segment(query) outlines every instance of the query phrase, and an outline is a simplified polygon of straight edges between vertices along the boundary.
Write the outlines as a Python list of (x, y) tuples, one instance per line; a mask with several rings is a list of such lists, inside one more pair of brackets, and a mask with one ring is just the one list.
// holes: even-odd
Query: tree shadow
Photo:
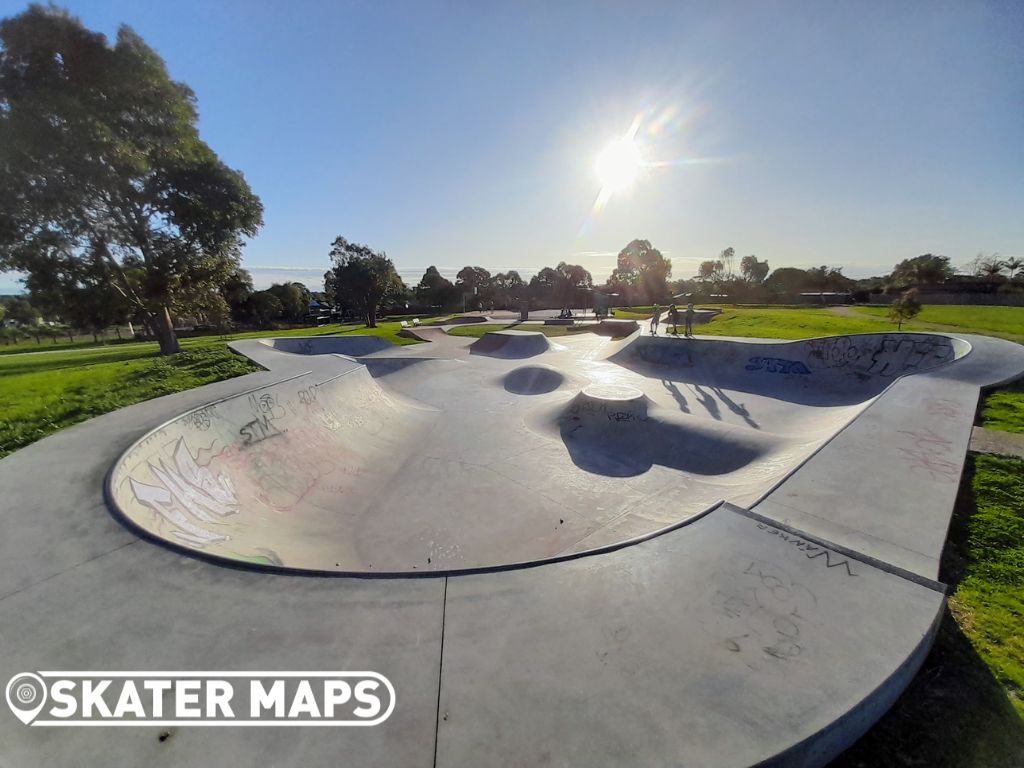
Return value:
[[(876, 768), (918, 766), (933, 768), (1020, 768), (1024, 763), (1024, 721), (1014, 708), (1003, 689), (963, 632), (947, 606), (932, 650), (914, 679), (889, 711), (859, 740), (830, 764), (829, 768)], [(974, 460), (969, 455), (940, 568), (940, 579), (955, 588), (965, 574), (967, 563), (964, 553), (971, 519), (978, 511), (973, 491)]]

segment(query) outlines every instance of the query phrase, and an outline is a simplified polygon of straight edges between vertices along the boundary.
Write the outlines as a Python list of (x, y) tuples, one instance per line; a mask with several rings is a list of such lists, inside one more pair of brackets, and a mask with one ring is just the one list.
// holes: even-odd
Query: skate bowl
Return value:
[[(868, 336), (768, 344), (725, 340), (701, 341), (638, 336), (608, 344), (605, 361), (584, 361), (540, 334), (511, 331), (486, 334), (470, 348), (477, 356), (456, 360), (371, 356), (363, 363), (339, 358), (342, 373), (322, 381), (307, 373), (188, 412), (144, 437), (121, 457), (109, 477), (110, 501), (124, 520), (151, 538), (213, 558), (308, 572), (408, 574), (511, 567), (599, 551), (646, 537), (700, 515), (723, 499), (741, 505), (755, 504), (855, 418), (897, 378), (946, 364), (969, 353), (967, 342), (936, 335)], [(327, 337), (308, 347), (328, 354), (379, 349), (378, 340)], [(276, 339), (271, 347), (300, 352), (308, 348), (293, 339)], [(522, 365), (522, 360), (540, 355), (546, 363)]]

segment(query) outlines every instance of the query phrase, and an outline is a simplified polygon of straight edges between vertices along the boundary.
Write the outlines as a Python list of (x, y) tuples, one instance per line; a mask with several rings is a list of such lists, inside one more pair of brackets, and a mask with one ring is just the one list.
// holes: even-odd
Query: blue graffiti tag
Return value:
[(745, 367), (746, 369), (751, 371), (764, 370), (770, 373), (795, 374), (810, 374), (811, 372), (803, 362), (769, 357), (751, 357)]

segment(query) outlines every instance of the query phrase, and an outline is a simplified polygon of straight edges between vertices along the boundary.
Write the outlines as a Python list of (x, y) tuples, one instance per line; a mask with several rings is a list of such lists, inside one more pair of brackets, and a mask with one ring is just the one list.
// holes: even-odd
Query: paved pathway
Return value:
[(970, 446), (971, 451), (987, 453), (994, 453), (1011, 456), (1024, 457), (1024, 434), (1018, 434), (997, 430), (989, 429), (975, 426), (972, 432)]

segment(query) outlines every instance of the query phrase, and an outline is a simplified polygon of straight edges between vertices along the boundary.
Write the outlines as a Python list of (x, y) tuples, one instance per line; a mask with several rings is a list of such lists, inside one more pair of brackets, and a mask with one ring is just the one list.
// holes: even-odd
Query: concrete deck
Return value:
[[(7, 674), (42, 669), (373, 669), (395, 683), (397, 706), (387, 723), (368, 729), (177, 729), (162, 742), (156, 729), (32, 729), (8, 716), (0, 718), (0, 765), (338, 765), (516, 765), (822, 765), (855, 740), (898, 696), (927, 653), (944, 601), (937, 568), (980, 388), (1024, 373), (1024, 347), (983, 337), (899, 334), (787, 343), (637, 338), (615, 341), (586, 334), (556, 340), (562, 348), (509, 359), (470, 353), (471, 339), (442, 338), (412, 347), (369, 351), (316, 340), (294, 353), (253, 341), (235, 347), (271, 370), (133, 406), (62, 431), (0, 461), (4, 533), (0, 540), (0, 652)], [(110, 468), (110, 499), (132, 530), (108, 514), (103, 481)]]

